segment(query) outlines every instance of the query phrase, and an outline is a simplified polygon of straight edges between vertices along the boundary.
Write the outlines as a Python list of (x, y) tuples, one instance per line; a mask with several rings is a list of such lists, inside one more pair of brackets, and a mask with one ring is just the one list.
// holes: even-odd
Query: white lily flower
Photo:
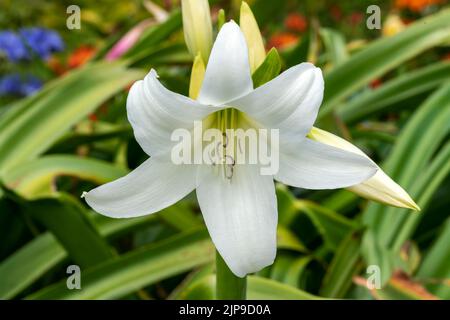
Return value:
[[(366, 157), (311, 140), (306, 136), (314, 124), (323, 95), (324, 85), (321, 70), (308, 62), (292, 67), (271, 81), (253, 90), (246, 41), (238, 25), (232, 21), (222, 27), (213, 46), (202, 86), (197, 101), (167, 90), (158, 80), (156, 72), (152, 70), (142, 81), (137, 81), (131, 88), (127, 102), (128, 118), (133, 127), (136, 139), (145, 152), (152, 157), (126, 176), (92, 190), (85, 195), (87, 203), (98, 212), (110, 217), (123, 218), (140, 216), (156, 212), (178, 201), (195, 189), (200, 207), (208, 230), (217, 249), (234, 274), (241, 277), (259, 270), (273, 263), (276, 253), (277, 208), (274, 179), (295, 187), (314, 189), (331, 189), (351, 186), (366, 180), (375, 174), (377, 167)], [(172, 132), (179, 127), (194, 131), (194, 121), (203, 120), (204, 126), (217, 122), (227, 115), (233, 115), (235, 121), (228, 121), (229, 126), (279, 129), (279, 172), (273, 176), (261, 174), (257, 165), (236, 164), (231, 180), (221, 174), (220, 165), (199, 164), (195, 165), (184, 164), (176, 165), (170, 161), (170, 153), (174, 143), (171, 139)]]

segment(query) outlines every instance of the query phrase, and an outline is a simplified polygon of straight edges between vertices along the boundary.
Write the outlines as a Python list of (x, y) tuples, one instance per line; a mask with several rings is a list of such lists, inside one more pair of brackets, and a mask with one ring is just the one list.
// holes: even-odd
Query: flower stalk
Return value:
[(247, 277), (240, 278), (233, 274), (233, 273), (228, 267), (223, 259), (216, 250), (216, 299), (223, 300), (246, 300)]

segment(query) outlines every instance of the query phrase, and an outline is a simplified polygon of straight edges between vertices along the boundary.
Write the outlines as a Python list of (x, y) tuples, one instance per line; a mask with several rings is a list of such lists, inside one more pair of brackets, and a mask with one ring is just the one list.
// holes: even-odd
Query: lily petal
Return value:
[(362, 197), (373, 200), (378, 202), (397, 207), (411, 209), (418, 211), (420, 211), (420, 207), (416, 204), (409, 194), (399, 185), (388, 176), (383, 170), (379, 169), (375, 175), (366, 181), (348, 188), (348, 190), (353, 192)]
[(194, 127), (194, 121), (201, 120), (207, 115), (221, 109), (203, 105), (198, 102), (166, 89), (158, 80), (156, 71), (152, 69), (146, 77), (142, 80), (135, 82), (130, 90), (127, 101), (127, 112), (129, 121), (133, 127), (135, 138), (146, 153), (153, 156), (168, 152), (172, 146), (170, 142), (171, 135), (175, 129), (184, 128), (189, 130)]
[(175, 165), (169, 162), (158, 161), (158, 159), (150, 158), (134, 170), (127, 175), (112, 182), (100, 186), (85, 194), (86, 202), (96, 211), (106, 216), (114, 218), (124, 218), (135, 217), (145, 215), (159, 211), (169, 206), (178, 201), (195, 189), (197, 182), (197, 167), (192, 165)]
[[(393, 206), (407, 208), (420, 211), (419, 207), (404, 189), (389, 177), (379, 166), (377, 173), (369, 179), (347, 189), (365, 198), (370, 199)], [(344, 150), (358, 154), (367, 158), (369, 158), (363, 151), (348, 141), (329, 132), (313, 127), (308, 136), (313, 140)]]
[(235, 107), (244, 112), (260, 123), (263, 127), (280, 129), (280, 137), (287, 134), (296, 136), (300, 135), (304, 137), (310, 130), (316, 118), (323, 97), (324, 85), (323, 77), (320, 69), (309, 63), (303, 63), (289, 69), (274, 79), (256, 89), (247, 95), (229, 102), (226, 104)]
[(377, 172), (377, 166), (368, 158), (311, 140), (307, 138), (297, 143), (295, 148), (293, 143), (290, 149), (283, 148), (280, 154), (280, 169), (275, 179), (288, 185), (309, 189), (331, 189), (347, 187), (357, 184), (370, 178)]
[(248, 93), (253, 89), (253, 85), (250, 70), (247, 45), (243, 34), (239, 27), (233, 20), (223, 25), (216, 39), (207, 65), (205, 77), (203, 83), (198, 99), (198, 101), (204, 104), (219, 105)]
[(217, 170), (223, 169), (215, 167), (206, 172), (197, 190), (197, 196), (204, 219), (212, 239), (218, 251), (234, 274), (241, 277), (259, 270), (273, 263), (276, 253), (276, 242), (277, 208), (274, 184), (272, 176), (261, 176), (257, 165), (236, 165), (231, 181), (225, 178)]

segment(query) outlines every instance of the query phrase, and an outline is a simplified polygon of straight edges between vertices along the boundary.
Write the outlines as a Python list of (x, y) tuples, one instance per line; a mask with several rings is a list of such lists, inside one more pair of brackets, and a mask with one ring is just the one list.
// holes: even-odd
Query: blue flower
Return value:
[(25, 80), (27, 81), (22, 82), (20, 90), (20, 94), (23, 96), (28, 96), (36, 92), (41, 88), (43, 84), (41, 80), (33, 76), (29, 75), (28, 75)]
[(24, 38), (26, 43), (32, 50), (36, 54), (42, 59), (48, 59), (52, 53), (64, 50), (64, 44), (61, 38), (57, 32), (43, 28), (33, 27), (31, 28), (25, 28), (20, 30), (20, 35)]
[(15, 33), (11, 31), (4, 31), (0, 33), (0, 51), (4, 53), (12, 62), (16, 62), (20, 60), (29, 58), (29, 54), (24, 44), (19, 36)]
[(18, 95), (20, 94), (21, 82), (20, 76), (17, 74), (11, 74), (13, 75), (8, 75), (1, 78), (0, 79), (0, 95)]
[(0, 78), (0, 96), (10, 95), (13, 96), (28, 96), (34, 93), (40, 89), (43, 84), (41, 80), (31, 75), (27, 75), (22, 77), (18, 74), (11, 74)]

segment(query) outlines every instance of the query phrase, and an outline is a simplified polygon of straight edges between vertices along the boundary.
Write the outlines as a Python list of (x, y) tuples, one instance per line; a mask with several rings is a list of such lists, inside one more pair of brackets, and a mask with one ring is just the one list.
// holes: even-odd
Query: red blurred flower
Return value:
[(292, 31), (300, 32), (300, 33), (304, 32), (307, 28), (307, 22), (306, 18), (302, 15), (297, 13), (292, 13), (287, 16), (284, 22), (286, 28)]
[(88, 46), (81, 46), (78, 48), (69, 56), (68, 61), (68, 67), (69, 69), (73, 69), (81, 66), (91, 59), (94, 55), (96, 53), (96, 49), (94, 47)]
[(396, 0), (395, 5), (396, 8), (401, 9), (408, 9), (415, 12), (419, 12), (423, 11), (426, 7), (437, 4), (442, 4), (446, 1), (444, 0)]
[(91, 113), (88, 117), (91, 122), (96, 122), (98, 121), (98, 117), (95, 113)]
[(330, 14), (332, 18), (336, 21), (337, 21), (341, 20), (342, 16), (342, 12), (341, 8), (337, 5), (332, 5), (330, 8)]
[(294, 44), (298, 41), (299, 37), (296, 35), (291, 33), (285, 32), (283, 33), (279, 33), (272, 35), (272, 36), (269, 40), (267, 45), (268, 49), (274, 47), (278, 49), (281, 49), (293, 44)]
[(412, 24), (414, 21), (413, 19), (410, 19), (402, 17), (402, 22), (406, 25)]
[(369, 86), (374, 89), (377, 88), (382, 85), (382, 81), (379, 79), (375, 79), (372, 81), (371, 82)]
[(364, 14), (361, 12), (352, 12), (349, 18), (350, 22), (350, 24), (354, 26), (359, 24), (363, 21), (364, 17)]
[(71, 69), (74, 69), (79, 67), (86, 63), (88, 60), (92, 58), (96, 51), (94, 47), (84, 45), (76, 49), (71, 53), (67, 59), (67, 63), (62, 62), (59, 58), (53, 57), (50, 58), (47, 63), (49, 67), (52, 71), (58, 75), (62, 75)]

